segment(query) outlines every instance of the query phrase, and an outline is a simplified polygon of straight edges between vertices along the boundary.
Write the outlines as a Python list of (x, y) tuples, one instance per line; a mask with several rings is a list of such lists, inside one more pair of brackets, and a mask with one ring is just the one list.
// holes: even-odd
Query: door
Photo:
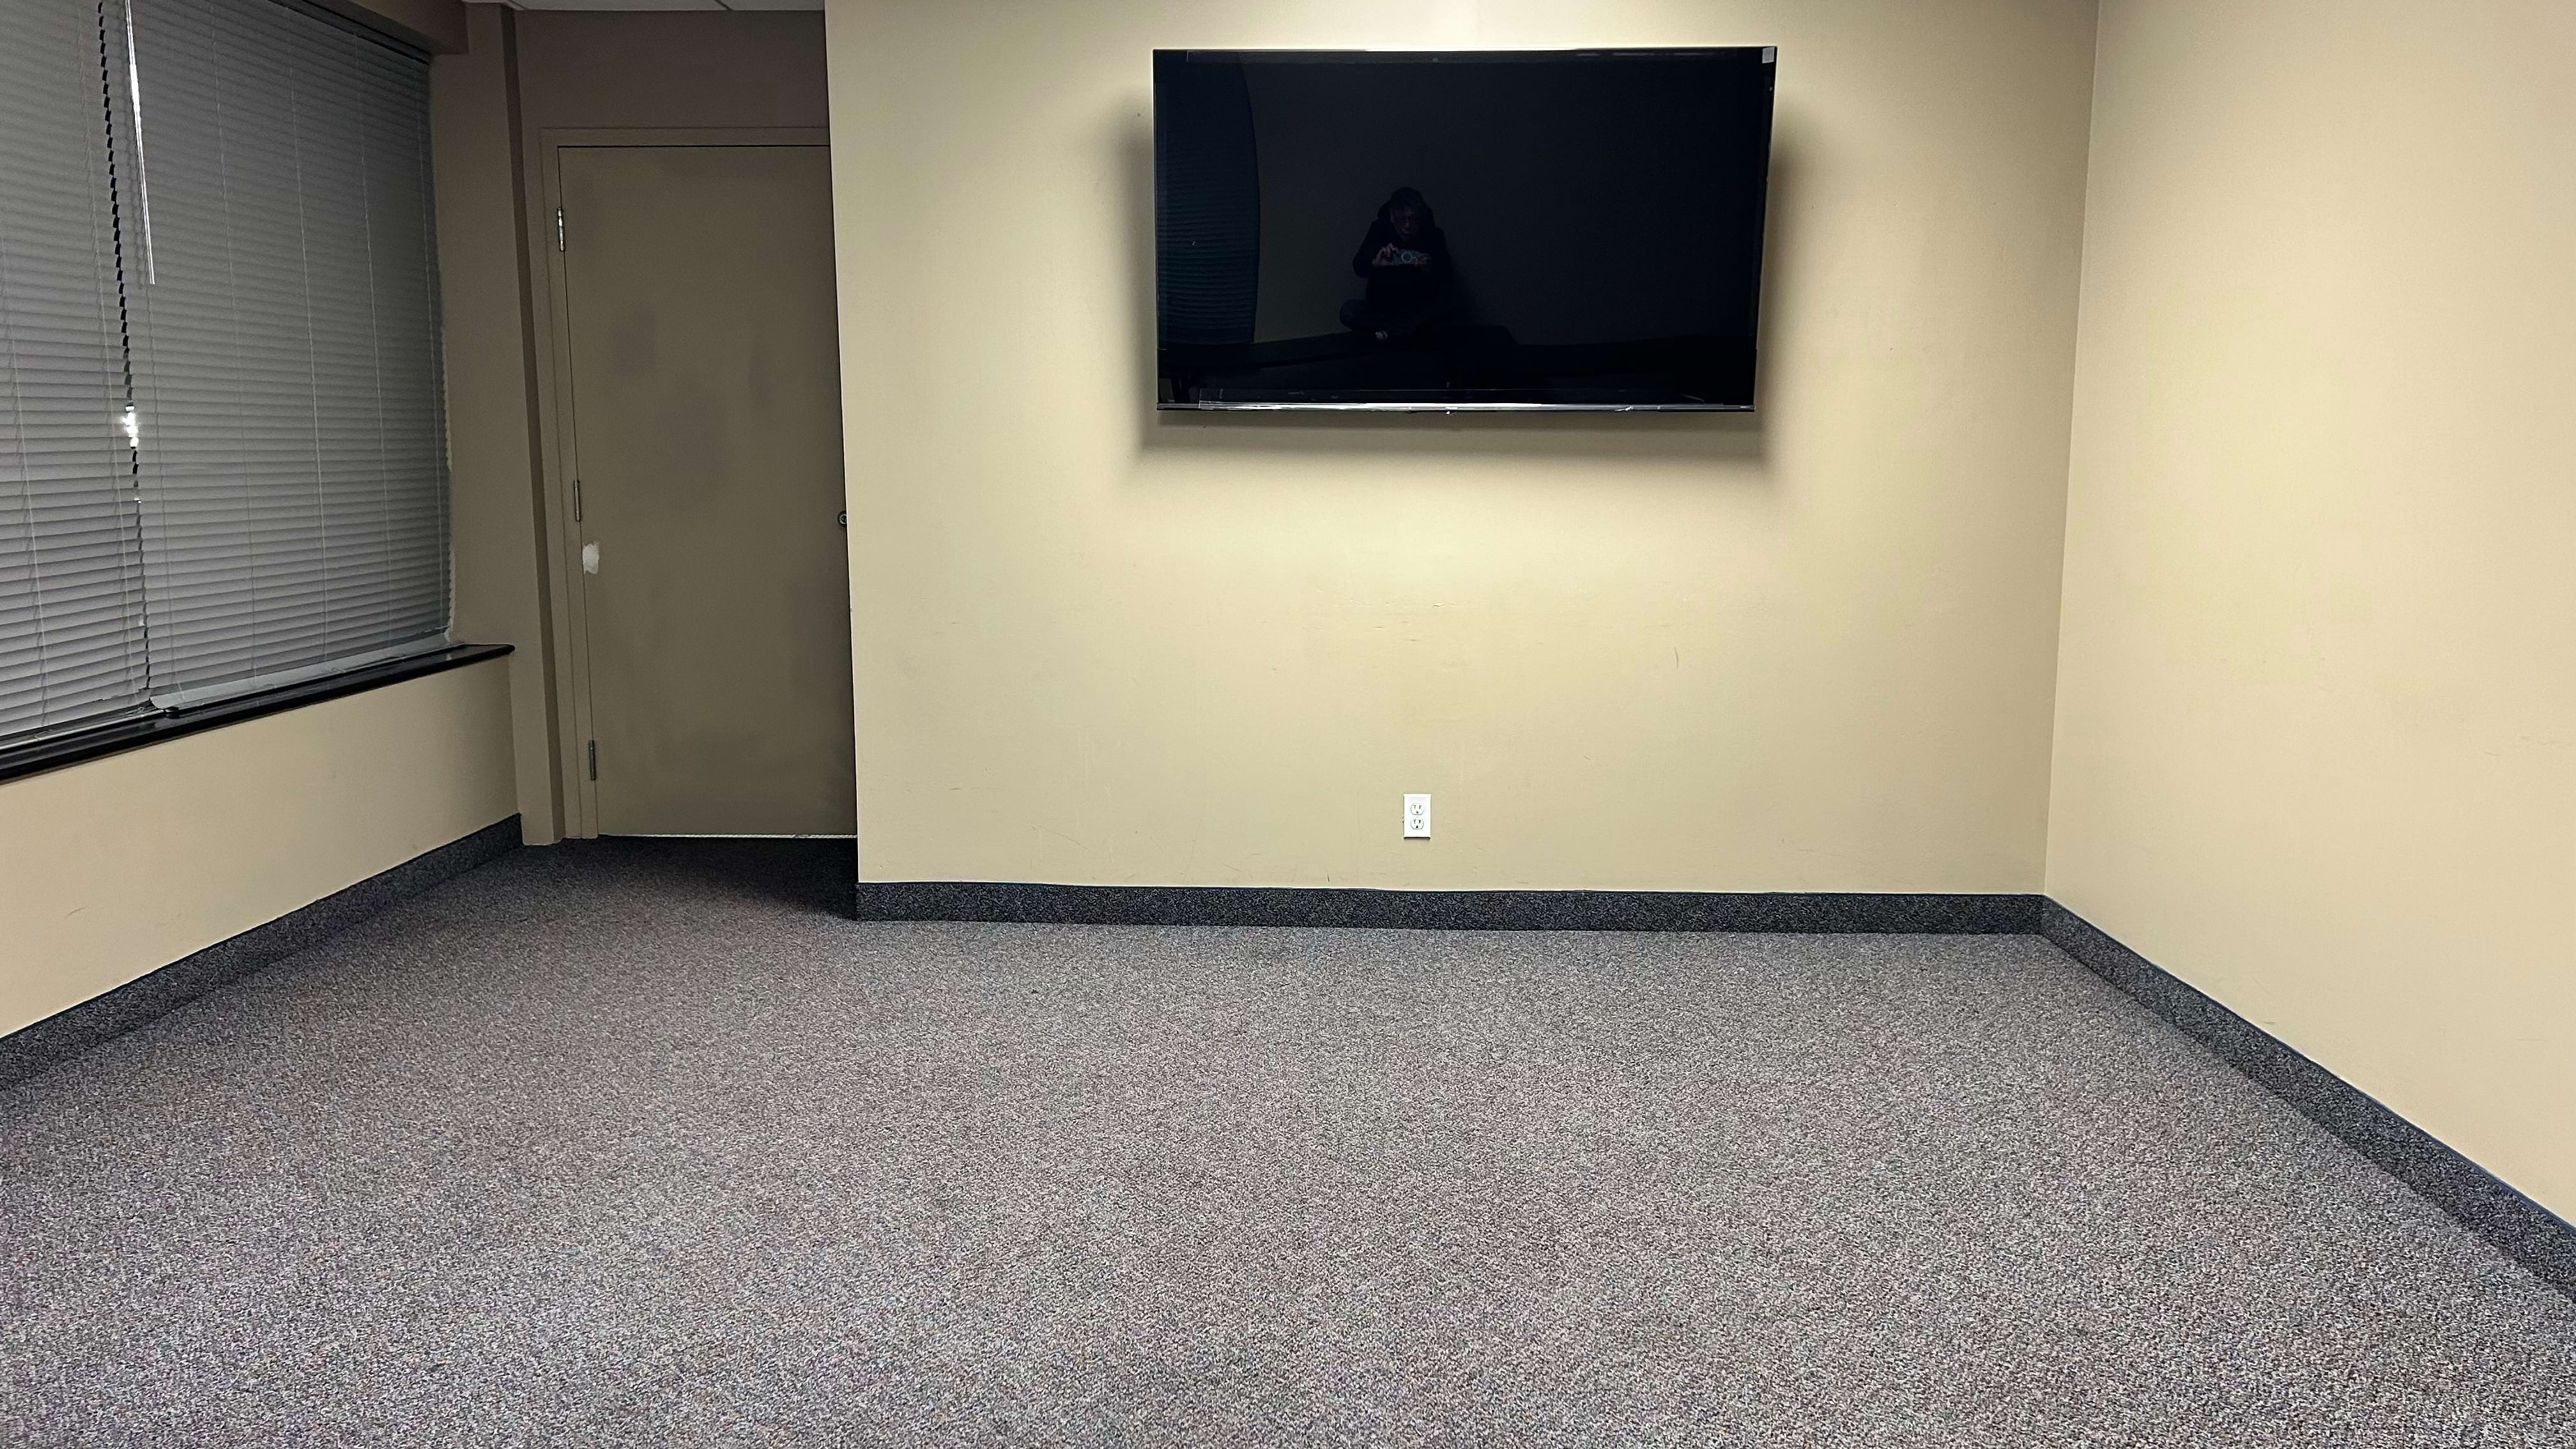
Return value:
[(598, 834), (845, 835), (855, 832), (853, 714), (828, 152), (821, 146), (565, 146), (558, 152), (581, 601)]

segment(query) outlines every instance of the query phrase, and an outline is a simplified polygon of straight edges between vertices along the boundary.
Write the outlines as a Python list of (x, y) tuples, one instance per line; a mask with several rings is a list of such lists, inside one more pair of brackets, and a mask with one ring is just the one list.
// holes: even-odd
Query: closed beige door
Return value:
[(572, 412), (590, 737), (595, 741), (595, 823), (600, 834), (849, 835), (855, 827), (853, 716), (828, 151), (820, 146), (567, 146), (559, 152)]

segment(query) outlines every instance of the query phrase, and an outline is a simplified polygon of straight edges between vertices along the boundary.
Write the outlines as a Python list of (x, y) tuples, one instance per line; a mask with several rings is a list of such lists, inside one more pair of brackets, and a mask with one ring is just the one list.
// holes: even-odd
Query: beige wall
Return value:
[(2564, 420), (2576, 383), (2576, 179), (2566, 149), (2576, 130), (2576, 10), (2554, 0), (2447, 7), (2330, 1), (2121, 0), (2105, 6), (2095, 101), (2048, 892), (2561, 1213), (2576, 1215), (2576, 961), (2563, 920), (2576, 877), (2576, 507)]
[(507, 729), (509, 676), (502, 661), (489, 661), (0, 784), (0, 1035), (13, 1031), (505, 818), (515, 809)]
[[(2068, 399), (2093, 23), (2089, 4), (1503, 3), (1038, 3), (963, 7), (934, 0), (835, 0), (829, 17), (855, 622), (862, 873), (869, 878), (1413, 886), (2030, 891), (2041, 881)], [(1756, 418), (1205, 418), (1152, 412), (1149, 51), (1156, 46), (1517, 47), (1698, 42), (1782, 47), (1762, 410)], [(1437, 839), (1398, 839), (1399, 794), (1434, 792)]]
[(551, 673), (555, 642), (548, 605), (547, 555), (542, 543), (531, 275), (527, 253), (520, 125), (512, 79), (515, 54), (512, 13), (496, 5), (466, 6), (470, 50), (437, 58), (432, 65), (432, 114), (450, 459), (454, 602), (451, 635), (462, 642), (511, 642), (512, 741), (519, 813), (528, 843), (550, 844), (562, 835), (561, 773), (557, 765)]

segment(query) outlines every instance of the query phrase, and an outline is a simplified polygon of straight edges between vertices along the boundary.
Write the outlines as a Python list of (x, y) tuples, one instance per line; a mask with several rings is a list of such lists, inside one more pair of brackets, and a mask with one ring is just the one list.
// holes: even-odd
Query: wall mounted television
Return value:
[(1752, 408), (1776, 51), (1770, 47), (1498, 52), (1155, 51), (1154, 64), (1158, 406), (1168, 409), (1282, 409), (1740, 411)]

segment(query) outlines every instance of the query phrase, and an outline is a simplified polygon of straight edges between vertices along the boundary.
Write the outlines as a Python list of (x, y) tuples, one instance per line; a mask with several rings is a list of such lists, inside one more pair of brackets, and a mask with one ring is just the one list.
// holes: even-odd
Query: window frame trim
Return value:
[(0, 746), (0, 784), (148, 747), (214, 729), (505, 657), (514, 651), (513, 644), (495, 644), (453, 644), (262, 691), (183, 707), (161, 707), (139, 717), (127, 716), (78, 730)]

